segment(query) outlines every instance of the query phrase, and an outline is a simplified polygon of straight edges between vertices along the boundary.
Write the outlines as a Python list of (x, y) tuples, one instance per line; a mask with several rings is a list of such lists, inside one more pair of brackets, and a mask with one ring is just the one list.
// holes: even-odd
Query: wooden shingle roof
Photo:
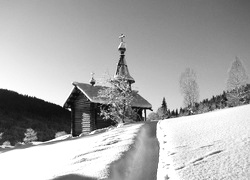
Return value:
[[(97, 86), (99, 85), (94, 86), (84, 83), (77, 83), (75, 82), (73, 83), (74, 87), (71, 93), (65, 103), (63, 107), (66, 108), (70, 108), (71, 106), (72, 101), (74, 101), (75, 97), (76, 94), (80, 92), (81, 92), (87, 97), (90, 102), (96, 103), (105, 104), (105, 101), (99, 98), (97, 98), (98, 96), (98, 92), (102, 89), (108, 87), (102, 86)], [(134, 91), (133, 93), (134, 99), (132, 103), (133, 108), (134, 107), (146, 109), (152, 109), (152, 105), (146, 100), (136, 92)]]

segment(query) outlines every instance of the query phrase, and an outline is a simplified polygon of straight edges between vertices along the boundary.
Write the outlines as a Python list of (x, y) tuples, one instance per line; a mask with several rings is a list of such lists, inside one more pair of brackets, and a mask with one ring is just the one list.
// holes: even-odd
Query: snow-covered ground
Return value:
[(246, 105), (244, 106), (221, 110), (204, 114), (165, 120), (158, 122), (157, 135), (160, 145), (160, 153), (158, 171), (158, 180), (168, 179), (173, 180), (245, 180), (250, 180), (250, 105)]
[(131, 146), (134, 142), (137, 134), (143, 124), (139, 123), (140, 124), (129, 124), (122, 127), (116, 128), (103, 133), (96, 134), (83, 137), (71, 138), (64, 140), (60, 140), (60, 138), (56, 140), (40, 144), (27, 148), (14, 149), (9, 151), (0, 153), (0, 179), (7, 180), (44, 180), (56, 178), (56, 177), (68, 174), (75, 174), (82, 175), (82, 177), (92, 177), (100, 179), (107, 178), (109, 174), (109, 167), (111, 163), (117, 160), (122, 156), (124, 152), (128, 151)]
[[(155, 179), (152, 173), (156, 175), (156, 170), (158, 159), (158, 148), (157, 141), (155, 137), (155, 126), (156, 122), (144, 124), (142, 123), (125, 125), (125, 126), (109, 130), (100, 130), (88, 136), (75, 138), (72, 138), (67, 135), (45, 143), (38, 143), (28, 148), (22, 146), (6, 151), (6, 149), (0, 149), (0, 179), (9, 180), (16, 180), (21, 179), (30, 180), (45, 180), (86, 179), (90, 180), (111, 178), (113, 180), (123, 179), (130, 180), (146, 179), (150, 180)], [(204, 114), (159, 121), (157, 125), (157, 135), (160, 146), (159, 160), (157, 176), (159, 180), (223, 180), (250, 180), (250, 105), (245, 105), (240, 107), (221, 110)], [(141, 128), (143, 124), (145, 128)]]

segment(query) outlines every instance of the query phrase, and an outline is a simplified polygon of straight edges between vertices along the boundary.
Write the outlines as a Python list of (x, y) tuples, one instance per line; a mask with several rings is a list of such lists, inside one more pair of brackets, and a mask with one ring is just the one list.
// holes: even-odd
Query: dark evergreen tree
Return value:
[(163, 97), (162, 106), (163, 108), (164, 106), (167, 110), (167, 104), (165, 98), (166, 97)]
[(170, 110), (169, 108), (167, 112), (168, 116), (170, 116)]
[(160, 118), (160, 119), (164, 119), (168, 118), (168, 113), (167, 104), (165, 98), (164, 96), (161, 107), (157, 110), (157, 113)]
[(178, 114), (178, 109), (176, 109), (175, 113), (176, 117), (180, 114)]
[(171, 118), (176, 117), (175, 110), (172, 110), (171, 113)]
[(183, 112), (183, 109), (181, 108), (180, 107), (179, 116), (182, 116)]

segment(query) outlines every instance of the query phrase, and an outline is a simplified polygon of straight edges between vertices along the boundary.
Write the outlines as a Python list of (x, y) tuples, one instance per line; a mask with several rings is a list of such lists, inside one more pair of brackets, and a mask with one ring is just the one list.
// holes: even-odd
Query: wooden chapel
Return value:
[[(99, 115), (100, 111), (100, 105), (104, 104), (106, 103), (97, 98), (99, 90), (106, 87), (95, 85), (95, 81), (93, 75), (89, 83), (83, 83), (73, 82), (73, 88), (63, 107), (71, 110), (71, 130), (72, 136), (77, 136), (81, 134), (87, 134), (92, 131), (98, 129), (110, 126), (110, 125), (115, 124), (110, 120), (105, 120)], [(121, 41), (118, 47), (120, 54), (120, 58), (118, 62), (114, 78), (119, 80), (120, 77), (125, 77), (130, 85), (136, 82), (135, 81), (129, 72), (127, 64), (125, 58), (125, 50), (126, 52), (125, 42), (123, 41), (124, 35), (120, 36)], [(134, 98), (132, 103), (132, 107), (137, 110), (137, 117), (136, 121), (146, 121), (146, 110), (152, 110), (152, 105), (145, 99), (137, 93), (134, 93)], [(144, 118), (142, 116), (144, 110)]]

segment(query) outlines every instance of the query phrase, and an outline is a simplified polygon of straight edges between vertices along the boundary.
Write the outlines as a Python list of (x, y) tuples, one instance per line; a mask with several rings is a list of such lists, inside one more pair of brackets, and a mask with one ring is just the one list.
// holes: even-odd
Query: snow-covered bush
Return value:
[(10, 147), (11, 145), (10, 141), (5, 141), (2, 145), (2, 147), (6, 148), (4, 147)]
[(37, 136), (37, 132), (36, 132), (31, 128), (29, 128), (25, 131), (27, 132), (23, 134), (25, 134), (25, 138), (23, 139), (24, 143), (29, 143), (38, 139)]
[(61, 132), (57, 132), (55, 135), (55, 138), (66, 135), (67, 133), (64, 131), (59, 131)]
[(0, 141), (2, 139), (3, 133), (0, 133)]
[(160, 118), (158, 114), (154, 112), (153, 112), (149, 113), (149, 114), (147, 118), (148, 121), (155, 120), (159, 120)]
[(15, 147), (19, 147), (25, 144), (22, 142), (17, 142), (15, 145)]

